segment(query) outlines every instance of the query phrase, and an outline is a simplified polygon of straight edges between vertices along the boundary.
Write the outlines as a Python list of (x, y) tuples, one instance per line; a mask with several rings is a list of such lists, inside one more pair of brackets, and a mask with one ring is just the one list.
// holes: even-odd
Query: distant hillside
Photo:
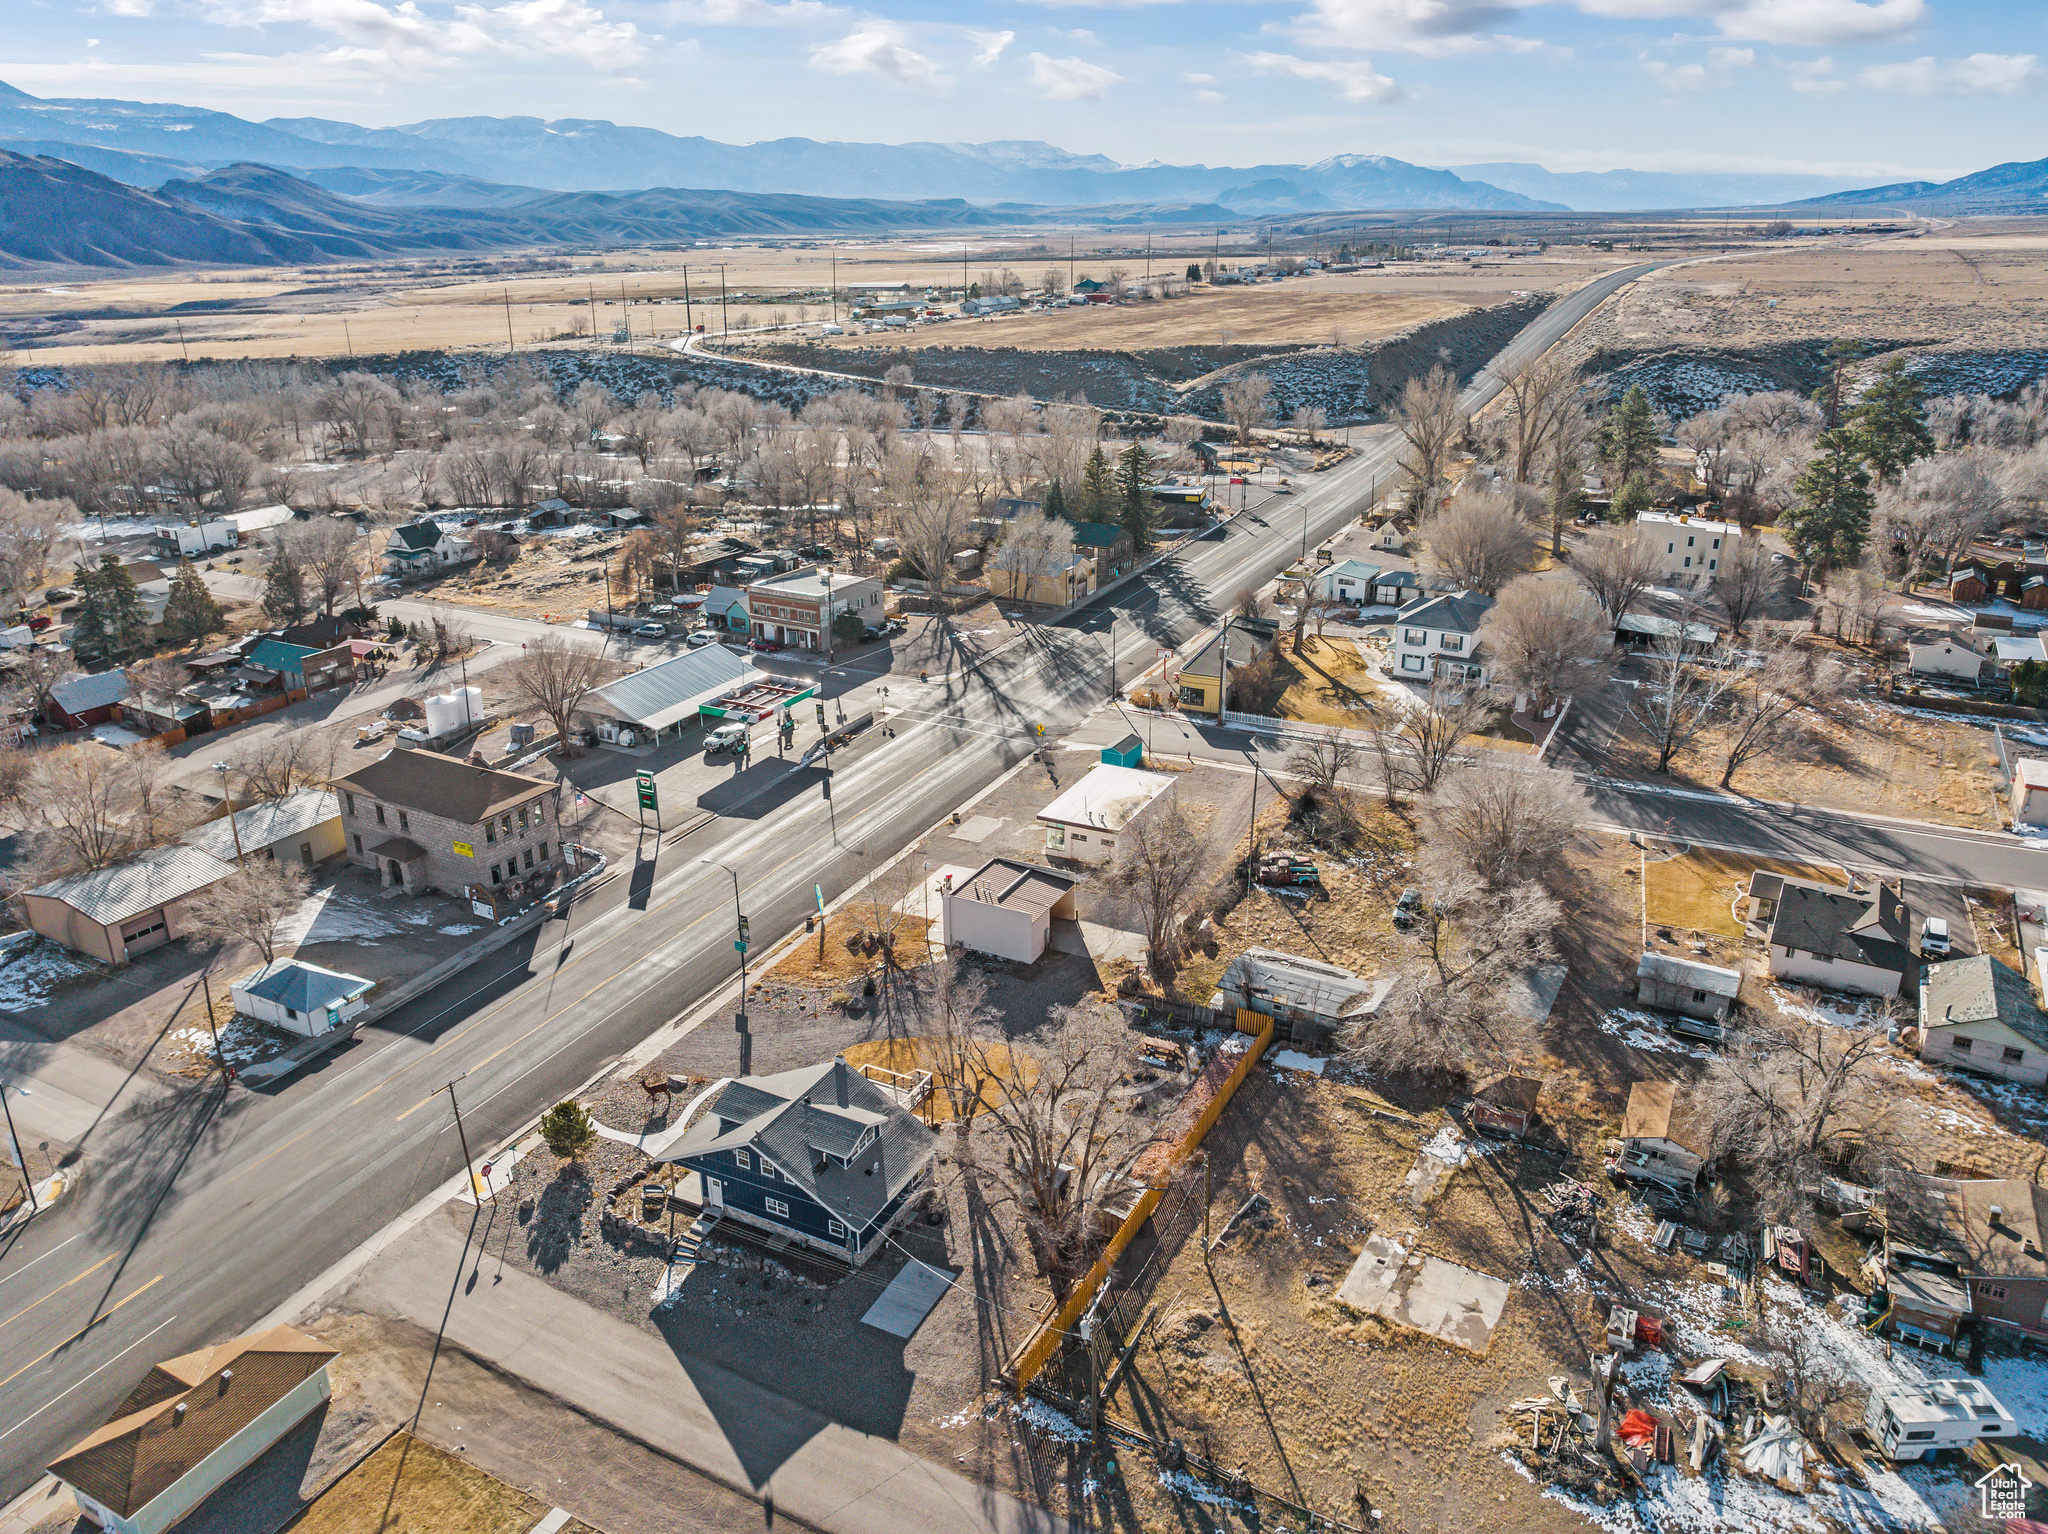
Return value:
[(180, 263), (266, 265), (324, 259), (326, 252), (282, 230), (254, 228), (119, 182), (66, 161), (0, 150), (0, 266), (63, 264), (99, 267), (154, 266)]
[(354, 166), (310, 168), (304, 172), (304, 178), (330, 191), (380, 206), (485, 209), (512, 207), (549, 195), (547, 189), (522, 185), (507, 185), (473, 177), (426, 170), (384, 170)]
[(1447, 167), (1464, 179), (1481, 181), (1531, 197), (1549, 199), (1571, 209), (1583, 211), (1637, 211), (1757, 206), (1830, 193), (1854, 184), (1852, 178), (1781, 174), (1674, 173), (1621, 170), (1598, 172), (1552, 172), (1535, 163), (1497, 162)]
[(1943, 183), (1912, 182), (1846, 191), (1786, 205), (1795, 208), (1891, 209), (1932, 215), (2048, 213), (2048, 158), (2031, 162), (2009, 162)]

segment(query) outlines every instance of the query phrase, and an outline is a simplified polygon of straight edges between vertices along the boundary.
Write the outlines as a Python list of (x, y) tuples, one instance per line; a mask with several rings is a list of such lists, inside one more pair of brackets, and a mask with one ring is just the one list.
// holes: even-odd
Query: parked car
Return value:
[(705, 755), (713, 755), (743, 749), (750, 736), (750, 728), (746, 723), (732, 722), (718, 726), (707, 735), (705, 745)]
[(765, 638), (756, 638), (750, 642), (749, 647), (753, 651), (764, 653), (771, 653), (779, 651), (783, 647), (781, 642)]
[(636, 637), (666, 639), (669, 635), (669, 630), (663, 623), (656, 621), (648, 621), (635, 627), (632, 631)]
[(718, 636), (715, 630), (708, 629), (698, 629), (688, 634), (686, 642), (688, 647), (694, 648), (703, 646), (714, 642)]
[(1411, 925), (1420, 912), (1422, 903), (1419, 888), (1409, 887), (1403, 890), (1394, 905), (1391, 918), (1395, 927), (1405, 929)]
[(1950, 929), (1946, 918), (1930, 917), (1924, 921), (1921, 945), (1921, 954), (1931, 956), (1948, 956), (1952, 947)]
[(59, 587), (48, 588), (44, 595), (44, 601), (51, 604), (69, 602), (76, 599), (76, 593), (70, 589)]

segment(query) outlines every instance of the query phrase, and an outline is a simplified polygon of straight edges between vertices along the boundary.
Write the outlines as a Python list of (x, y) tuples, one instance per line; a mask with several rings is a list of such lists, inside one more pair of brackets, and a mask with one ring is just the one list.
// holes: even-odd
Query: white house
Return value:
[(1104, 864), (1115, 858), (1119, 836), (1134, 829), (1172, 804), (1179, 781), (1174, 775), (1104, 764), (1098, 765), (1038, 814), (1037, 819), (1045, 828), (1046, 850), (1051, 854), (1090, 864)]
[(2011, 790), (2011, 808), (2015, 826), (2039, 826), (2048, 823), (2048, 760), (2033, 758), (2021, 758), (2014, 763)]
[(1993, 657), (1964, 638), (1947, 634), (1942, 638), (1909, 644), (1909, 671), (1911, 675), (1957, 682), (1974, 687), (1989, 681), (1997, 674)]
[(1312, 589), (1318, 599), (1347, 602), (1356, 605), (1370, 605), (1374, 580), (1379, 576), (1381, 567), (1348, 558), (1320, 569), (1313, 578)]
[(1734, 552), (1743, 532), (1739, 525), (1697, 517), (1681, 512), (1645, 511), (1636, 518), (1641, 544), (1649, 553), (1662, 579), (1712, 578)]
[(1392, 674), (1398, 679), (1426, 683), (1439, 673), (1452, 680), (1484, 683), (1487, 669), (1477, 640), (1481, 620), (1494, 604), (1494, 599), (1468, 591), (1437, 596), (1421, 598), (1400, 609), (1393, 620)]
[(1913, 918), (1898, 887), (1880, 884), (1873, 894), (1855, 894), (1825, 884), (1760, 872), (1752, 877), (1750, 893), (1758, 902), (1758, 921), (1768, 920), (1768, 971), (1776, 978), (1828, 989), (1885, 997), (1908, 993), (1917, 979), (1918, 963), (1912, 949)]
[(382, 552), (385, 572), (404, 578), (414, 578), (465, 563), (477, 557), (477, 545), (434, 522), (429, 521), (408, 524), (392, 529)]
[(85, 1517), (110, 1534), (163, 1534), (301, 1423), (330, 1397), (328, 1365), (337, 1352), (288, 1326), (279, 1326), (156, 1364), (118, 1404), (114, 1416), (47, 1467), (71, 1491)]
[(1666, 1081), (1639, 1081), (1632, 1085), (1621, 1130), (1621, 1151), (1611, 1162), (1612, 1169), (1628, 1178), (1652, 1180), (1674, 1188), (1692, 1189), (1705, 1165), (1709, 1147), (1708, 1126), (1676, 1084)]
[(348, 1024), (368, 1009), (367, 994), (376, 986), (373, 980), (327, 969), (295, 958), (272, 961), (230, 987), (238, 1012), (304, 1037), (317, 1037)]
[(997, 856), (941, 893), (941, 939), (946, 947), (961, 947), (1020, 963), (1032, 963), (1046, 951), (1053, 919), (1073, 919), (1077, 912), (1074, 878), (1014, 859)]
[(1928, 965), (1918, 1002), (1919, 1056), (1975, 1073), (2038, 1086), (2048, 1081), (2048, 1021), (2024, 976), (1990, 955), (1977, 955)]

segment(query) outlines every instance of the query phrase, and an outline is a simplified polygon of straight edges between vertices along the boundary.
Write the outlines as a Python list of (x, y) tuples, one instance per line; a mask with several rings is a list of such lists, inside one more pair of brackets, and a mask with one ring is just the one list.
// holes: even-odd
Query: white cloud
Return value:
[(1215, 75), (1203, 72), (1183, 72), (1179, 77), (1184, 83), (1202, 86), (1212, 86), (1218, 83), (1218, 79)]
[(1197, 100), (1206, 104), (1217, 104), (1227, 101), (1228, 97), (1222, 92), (1212, 89), (1204, 88), (1196, 91), (1195, 95)]
[(86, 38), (83, 45), (89, 48), (96, 48), (100, 46), (101, 39), (97, 38)]
[(1898, 63), (1869, 66), (1858, 75), (1858, 82), (1870, 89), (1919, 96), (1948, 95), (2008, 95), (2043, 84), (2044, 75), (2032, 54), (2007, 55), (1979, 53), (1961, 59), (1939, 60), (1929, 56)]
[(1815, 78), (1795, 78), (1790, 82), (1793, 90), (1799, 93), (1812, 96), (1829, 96), (1846, 89), (1846, 82), (1837, 79)]
[(1313, 10), (1293, 18), (1281, 28), (1315, 47), (1400, 52), (1432, 57), (1501, 51), (1531, 52), (1543, 46), (1538, 40), (1500, 35), (1491, 29), (1520, 16), (1518, 5), (1497, 0), (1313, 0)]
[(1711, 18), (1722, 35), (1732, 38), (1801, 46), (1822, 46), (1889, 39), (1920, 25), (1927, 13), (1926, 0), (1573, 0), (1577, 8), (1592, 15), (1625, 19)]
[(1105, 66), (1094, 64), (1077, 57), (1053, 58), (1038, 52), (1028, 54), (1030, 63), (1029, 84), (1045, 98), (1058, 100), (1103, 99), (1111, 86), (1122, 81), (1124, 77)]
[(872, 75), (901, 88), (942, 92), (950, 89), (953, 83), (932, 60), (909, 47), (905, 32), (892, 22), (878, 19), (863, 22), (841, 39), (812, 47), (809, 54), (811, 67), (832, 75)]
[(998, 61), (1015, 39), (1015, 31), (1008, 30), (991, 32), (970, 30), (967, 35), (975, 45), (976, 51), (970, 62), (970, 67), (977, 69), (986, 69)]
[(843, 8), (813, 0), (671, 0), (664, 13), (673, 21), (694, 25), (761, 27), (799, 25), (825, 20), (845, 13)]
[(99, 8), (112, 15), (135, 18), (147, 17), (152, 14), (154, 7), (154, 0), (103, 0)]
[(1709, 60), (1715, 67), (1724, 69), (1748, 67), (1755, 63), (1756, 54), (1754, 49), (1745, 48), (1717, 47), (1709, 50)]
[(1086, 28), (1077, 28), (1058, 33), (1063, 37), (1072, 42), (1090, 46), (1099, 46), (1099, 39), (1093, 30)]
[(644, 58), (649, 40), (633, 23), (608, 21), (603, 11), (585, 0), (518, 0), (495, 7), (459, 5), (447, 21), (423, 13), (414, 0), (388, 5), (378, 0), (215, 0), (204, 13), (206, 20), (228, 27), (301, 25), (338, 40), (336, 46), (307, 55), (350, 73), (392, 77), (416, 77), (467, 58), (493, 52), (552, 58), (575, 58), (603, 71), (618, 71)]
[(1668, 90), (1704, 90), (1714, 83), (1709, 77), (1705, 66), (1696, 62), (1675, 65), (1659, 60), (1645, 61), (1644, 68), (1659, 85)]
[(646, 55), (645, 37), (632, 22), (608, 22), (600, 9), (581, 0), (517, 0), (484, 13), (479, 8), (464, 8), (511, 50), (553, 58), (574, 57), (601, 71), (619, 71), (637, 62)]
[(1354, 102), (1394, 102), (1404, 99), (1407, 93), (1397, 82), (1379, 72), (1367, 61), (1313, 61), (1279, 53), (1258, 53), (1246, 56), (1245, 64), (1256, 73), (1282, 76), (1334, 85), (1346, 100)]

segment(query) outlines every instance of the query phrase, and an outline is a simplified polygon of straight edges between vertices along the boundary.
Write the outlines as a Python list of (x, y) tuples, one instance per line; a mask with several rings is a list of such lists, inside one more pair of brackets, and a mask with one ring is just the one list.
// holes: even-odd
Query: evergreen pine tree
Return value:
[(172, 580), (163, 623), (165, 636), (178, 643), (195, 643), (225, 628), (225, 610), (211, 595), (196, 567), (189, 558), (184, 558)]
[(1056, 478), (1047, 482), (1041, 501), (1041, 511), (1048, 519), (1057, 518), (1066, 518), (1069, 514), (1062, 486)]
[(1859, 455), (1857, 438), (1848, 427), (1823, 432), (1819, 440), (1820, 453), (1794, 484), (1799, 501), (1780, 516), (1779, 525), (1807, 571), (1823, 576), (1835, 566), (1854, 564), (1868, 538), (1874, 498), (1870, 473)]
[(101, 660), (137, 654), (149, 641), (149, 618), (133, 582), (117, 554), (103, 554), (97, 567), (78, 566), (76, 584), (80, 599), (73, 616), (73, 650)]
[(283, 626), (300, 624), (308, 614), (309, 606), (304, 587), (304, 574), (296, 560), (275, 557), (268, 567), (264, 594), (261, 601), (262, 610), (273, 621)]
[(1132, 540), (1134, 550), (1142, 552), (1151, 545), (1154, 523), (1154, 505), (1151, 494), (1152, 462), (1150, 455), (1141, 442), (1133, 440), (1119, 456), (1116, 478), (1118, 497), (1118, 522)]
[(1085, 465), (1080, 500), (1080, 515), (1076, 520), (1096, 522), (1112, 520), (1116, 501), (1115, 477), (1099, 444), (1091, 454)]
[(1600, 449), (1603, 458), (1616, 469), (1619, 480), (1624, 484), (1637, 474), (1646, 474), (1654, 467), (1660, 436), (1646, 393), (1641, 385), (1633, 385), (1625, 394), (1621, 402), (1609, 414), (1601, 431)]
[(74, 653), (83, 660), (103, 658), (107, 651), (109, 640), (105, 613), (100, 590), (99, 570), (81, 563), (75, 567), (73, 585), (79, 598), (70, 615), (72, 626), (71, 644)]
[(1875, 378), (1849, 416), (1849, 423), (1878, 488), (1895, 481), (1909, 464), (1932, 453), (1935, 447), (1924, 417), (1924, 390), (1906, 370), (1904, 358), (1891, 358), (1877, 368)]
[(1629, 479), (1617, 490), (1612, 499), (1611, 509), (1614, 520), (1625, 523), (1630, 521), (1652, 505), (1653, 497), (1648, 481), (1643, 475), (1637, 474)]

